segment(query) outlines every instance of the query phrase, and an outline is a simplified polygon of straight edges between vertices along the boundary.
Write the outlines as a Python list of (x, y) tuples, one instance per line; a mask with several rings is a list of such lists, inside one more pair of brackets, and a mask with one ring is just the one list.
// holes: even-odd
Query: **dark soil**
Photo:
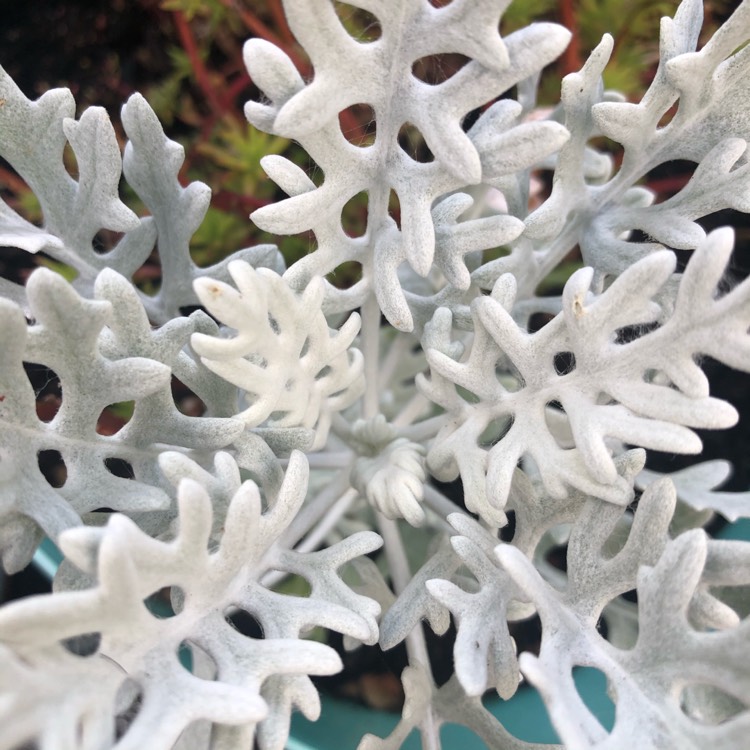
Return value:
[(70, 88), (81, 108), (93, 104), (103, 106), (115, 114), (130, 94), (165, 75), (169, 69), (169, 61), (166, 53), (171, 34), (164, 12), (159, 10), (160, 0), (70, 0), (60, 3), (3, 1), (1, 10), (2, 24), (0, 31), (0, 63), (28, 97), (35, 97), (54, 87), (62, 86)]

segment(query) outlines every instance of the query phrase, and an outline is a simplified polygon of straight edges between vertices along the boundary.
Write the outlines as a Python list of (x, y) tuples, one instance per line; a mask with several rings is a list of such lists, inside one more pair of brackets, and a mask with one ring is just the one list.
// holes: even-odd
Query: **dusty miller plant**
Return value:
[[(315, 626), (343, 633), (347, 647), (407, 644), (404, 715), (390, 737), (364, 736), (359, 750), (395, 748), (417, 727), (424, 748), (438, 748), (441, 723), (464, 723), (493, 748), (525, 749), (481, 704), (488, 689), (508, 700), (525, 680), (539, 691), (565, 748), (739, 748), (750, 732), (747, 590), (750, 580), (750, 543), (711, 539), (701, 527), (718, 514), (731, 521), (750, 516), (750, 495), (714, 491), (727, 476), (724, 463), (699, 463), (671, 478), (644, 471), (645, 449), (698, 454), (702, 445), (692, 428), (728, 428), (738, 419), (734, 407), (710, 396), (701, 356), (750, 372), (750, 281), (723, 283), (734, 240), (730, 228), (706, 234), (695, 220), (726, 207), (750, 213), (750, 46), (750, 2), (746, 0), (699, 51), (702, 4), (689, 0), (661, 24), (659, 68), (640, 104), (603, 90), (601, 76), (614, 44), (606, 35), (580, 71), (564, 78), (559, 107), (544, 115), (535, 104), (540, 73), (566, 48), (567, 30), (541, 22), (501, 38), (498, 28), (507, 0), (456, 0), (438, 9), (425, 0), (350, 0), (380, 23), (380, 38), (365, 43), (347, 34), (330, 0), (285, 0), (289, 25), (311, 59), (315, 77), (305, 82), (283, 51), (257, 38), (246, 43), (245, 62), (264, 99), (245, 106), (254, 127), (298, 141), (322, 171), (322, 183), (280, 155), (266, 157), (261, 166), (288, 197), (251, 215), (260, 228), (281, 235), (313, 230), (316, 246), (288, 268), (272, 245), (242, 249), (214, 267), (198, 268), (188, 246), (210, 203), (206, 185), (177, 181), (184, 151), (166, 136), (145, 99), (135, 94), (122, 109), (124, 155), (104, 110), (90, 107), (77, 120), (71, 92), (53, 89), (32, 103), (4, 73), (0, 80), (0, 154), (37, 195), (45, 221), (37, 227), (0, 201), (0, 244), (49, 256), (73, 270), (72, 284), (50, 269), (35, 270), (25, 287), (0, 281), (0, 551), (6, 572), (26, 567), (45, 535), (66, 555), (49, 594), (14, 602), (0, 610), (0, 748), (246, 748), (283, 749), (293, 709), (316, 719), (321, 701), (309, 676), (335, 674), (342, 662), (333, 648), (304, 637)], [(583, 702), (572, 679), (576, 665), (603, 671), (617, 712), (613, 730), (607, 732)], [(677, 158), (695, 163), (694, 176), (674, 197), (663, 201), (638, 183), (652, 168)], [(60, 379), (63, 402), (51, 422), (39, 419), (24, 363), (46, 366)], [(452, 618), (456, 625), (453, 677), (438, 687), (431, 671), (423, 628), (445, 633)], [(416, 59), (459, 52), (470, 61), (450, 79), (432, 86), (411, 74)], [(338, 113), (358, 103), (373, 108), (375, 141), (359, 148), (342, 135)], [(538, 296), (538, 287), (577, 245), (584, 261), (556, 297)], [(538, 614), (543, 627), (539, 654), (517, 653), (508, 625)], [(355, 238), (342, 230), (342, 208), (362, 191), (367, 193), (367, 230)], [(147, 295), (131, 281), (156, 246), (163, 272), (159, 292)], [(178, 378), (206, 405), (203, 417), (182, 415), (172, 398), (171, 379)], [(398, 133), (406, 122), (420, 132), (434, 159), (421, 163), (399, 146)], [(112, 436), (96, 431), (103, 409), (133, 401), (132, 418)], [(36, 457), (40, 451), (57, 451), (68, 473), (60, 488), (45, 480)], [(329, 276), (346, 262), (359, 263), (362, 279), (340, 290)], [(537, 207), (530, 199), (532, 177), (545, 170), (553, 174), (551, 192)], [(253, 615), (265, 637), (243, 636), (231, 623), (239, 610)], [(119, 197), (123, 177), (148, 210), (139, 218)], [(291, 575), (308, 580), (308, 596), (290, 596), (277, 586)], [(623, 146), (621, 164), (591, 145), (600, 135)], [(423, 560), (413, 563), (403, 538), (430, 540)], [(566, 573), (548, 563), (548, 551), (566, 544)], [(107, 253), (95, 243), (102, 228), (122, 234)], [(174, 616), (159, 616), (152, 601), (168, 590)], [(79, 167), (74, 179), (62, 162), (68, 143)], [(438, 489), (460, 478), (462, 502)], [(533, 333), (528, 322), (541, 312), (549, 321)], [(129, 467), (129, 479), (110, 470), (115, 459)]]

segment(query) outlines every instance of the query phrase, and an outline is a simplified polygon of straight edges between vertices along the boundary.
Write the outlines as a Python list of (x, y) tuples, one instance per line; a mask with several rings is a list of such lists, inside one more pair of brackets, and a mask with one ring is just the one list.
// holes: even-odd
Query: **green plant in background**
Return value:
[[(288, 52), (304, 75), (310, 75), (309, 61), (289, 30), (279, 0), (256, 2), (232, 2), (228, 0), (163, 0), (153, 21), (158, 27), (163, 41), (139, 53), (153, 58), (162, 55), (160, 79), (145, 86), (144, 93), (162, 123), (181, 132), (177, 139), (186, 150), (185, 179), (200, 179), (210, 185), (214, 196), (210, 213), (211, 228), (203, 227), (194, 243), (200, 264), (216, 262), (225, 250), (211, 239), (220, 228), (238, 246), (268, 241), (269, 237), (241, 219), (242, 214), (281, 197), (259, 167), (260, 157), (274, 153), (286, 155), (314, 177), (315, 166), (304, 152), (284, 139), (257, 132), (239, 116), (241, 100), (253, 94), (252, 82), (239, 64), (242, 44), (249, 35), (266, 39)], [(659, 60), (653, 30), (661, 16), (672, 13), (678, 0), (634, 3), (624, 13), (620, 0), (566, 0), (560, 3), (549, 0), (533, 0), (512, 4), (501, 20), (506, 34), (542, 19), (560, 21), (574, 32), (570, 46), (543, 79), (539, 97), (541, 107), (558, 101), (561, 76), (578, 69), (605, 30), (613, 34), (617, 51), (604, 72), (605, 85), (632, 97), (643, 90), (649, 69)], [(32, 192), (11, 174), (0, 172), (7, 199), (33, 221), (40, 219)], [(360, 39), (374, 38), (379, 29), (371, 14), (339, 2), (340, 16), (352, 35)], [(731, 1), (707, 5), (706, 38), (731, 9)], [(309, 237), (298, 237), (284, 244), (283, 252), (290, 263), (310, 251)], [(364, 137), (367, 122), (355, 111), (347, 114), (346, 128), (353, 140)], [(351, 211), (347, 230), (355, 234), (364, 230), (362, 211)], [(154, 14), (154, 3), (142, 0), (122, 12)], [(135, 210), (142, 208), (133, 194), (124, 197)], [(430, 63), (438, 68), (443, 64), (438, 57)], [(112, 66), (104, 65), (103, 76)], [(114, 66), (126, 64), (122, 58)], [(102, 86), (112, 85), (102, 79)]]

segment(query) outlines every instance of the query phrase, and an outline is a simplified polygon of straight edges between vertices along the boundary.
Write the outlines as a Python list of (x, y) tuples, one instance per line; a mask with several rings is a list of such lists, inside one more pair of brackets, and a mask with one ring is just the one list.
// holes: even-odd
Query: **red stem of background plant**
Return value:
[(225, 111), (234, 107), (236, 100), (243, 91), (250, 86), (251, 81), (247, 73), (243, 71), (228, 85), (222, 99), (222, 107)]
[(240, 7), (239, 3), (232, 0), (219, 0), (227, 8), (234, 11), (239, 15), (246, 27), (256, 35), (278, 46), (283, 47), (283, 43), (280, 39), (266, 24), (250, 11)]
[(27, 191), (28, 187), (22, 178), (5, 168), (0, 166), (0, 186), (4, 186), (8, 188), (17, 195), (19, 195)]
[(284, 38), (285, 42), (285, 47), (292, 47), (295, 43), (295, 39), (288, 25), (285, 13), (282, 5), (281, 0), (271, 0), (270, 5), (270, 11), (273, 17), (276, 27)]
[(220, 190), (213, 194), (211, 203), (212, 207), (228, 212), (233, 212), (238, 210), (245, 211), (252, 211), (258, 208), (269, 204), (271, 201), (267, 199), (256, 198), (249, 195), (241, 195), (232, 191)]
[(563, 54), (561, 58), (561, 62), (563, 69), (563, 75), (580, 70), (582, 66), (580, 44), (575, 7), (576, 0), (560, 0), (559, 8), (560, 18), (560, 23), (571, 31), (572, 35), (570, 42)]
[(215, 116), (220, 117), (226, 113), (211, 81), (206, 68), (200, 55), (196, 41), (187, 19), (182, 11), (174, 11), (175, 23), (182, 46), (189, 59), (199, 86), (211, 107)]
[[(280, 31), (284, 39), (280, 38), (276, 33), (252, 12), (240, 6), (240, 3), (235, 0), (219, 0), (223, 5), (237, 13), (249, 31), (254, 35), (274, 44), (283, 50), (291, 59), (303, 77), (309, 75), (309, 65), (302, 59), (294, 48), (294, 39), (284, 17), (283, 10), (278, 2), (271, 2), (271, 11), (274, 15), (274, 21), (278, 23)], [(280, 19), (275, 18), (280, 12)]]

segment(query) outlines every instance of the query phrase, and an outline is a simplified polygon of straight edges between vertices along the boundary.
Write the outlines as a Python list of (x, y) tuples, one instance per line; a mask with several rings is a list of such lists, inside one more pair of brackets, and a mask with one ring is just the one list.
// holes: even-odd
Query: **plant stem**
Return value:
[[(345, 468), (353, 461), (353, 454), (349, 451), (340, 451), (338, 452), (331, 452), (311, 453), (307, 455), (308, 462), (311, 469), (328, 469)], [(289, 462), (289, 458), (281, 458), (279, 460), (282, 467), (286, 467)]]
[(457, 512), (461, 512), (462, 509), (446, 497), (437, 489), (426, 483), (424, 486), (424, 501), (427, 506), (437, 513), (439, 517), (446, 518), (452, 513)]
[(411, 425), (403, 427), (398, 431), (400, 435), (416, 442), (421, 442), (435, 436), (439, 430), (445, 423), (447, 418), (447, 414), (441, 414)]
[(241, 7), (240, 3), (233, 0), (219, 0), (226, 8), (235, 11), (250, 32), (259, 37), (274, 44), (279, 47), (285, 47), (280, 37), (253, 12)]
[(281, 0), (271, 0), (270, 5), (270, 12), (274, 21), (274, 26), (279, 32), (288, 46), (291, 46), (296, 42), (289, 28), (283, 8)]
[(30, 191), (29, 187), (23, 179), (10, 170), (0, 166), (0, 183), (9, 188), (19, 195)]
[(379, 412), (380, 381), (379, 374), (379, 347), (380, 325), (380, 309), (374, 293), (370, 293), (362, 307), (362, 326), (361, 335), (366, 387), (363, 403), (363, 415), (365, 419), (373, 419)]
[(314, 550), (319, 545), (338, 522), (359, 494), (357, 490), (351, 488), (338, 499), (327, 511), (318, 524), (296, 548), (297, 552), (308, 552)]
[(561, 0), (559, 6), (560, 20), (563, 26), (570, 30), (572, 34), (570, 42), (562, 55), (561, 60), (564, 75), (573, 72), (578, 71), (582, 65), (578, 24), (576, 16), (575, 0)]
[[(394, 590), (397, 596), (403, 591), (411, 580), (412, 576), (404, 548), (396, 522), (387, 518), (378, 512), (376, 516), (379, 531), (384, 540), (384, 547)], [(410, 664), (418, 666), (424, 670), (431, 683), (434, 681), (422, 626), (419, 622), (404, 639)], [(428, 750), (439, 750), (440, 746), (438, 729), (434, 724), (432, 709), (428, 708), (422, 721), (420, 729), (423, 740), (423, 749)]]
[(331, 432), (343, 442), (347, 443), (351, 435), (351, 425), (340, 413), (334, 412), (331, 417)]
[(393, 378), (400, 362), (408, 355), (409, 348), (415, 344), (409, 337), (401, 335), (397, 335), (384, 356), (380, 368), (380, 376), (381, 382), (385, 387), (390, 386)]
[(340, 474), (315, 497), (305, 504), (278, 540), (278, 544), (286, 548), (291, 548), (327, 513), (329, 508), (350, 488), (348, 471)]
[[(379, 531), (384, 540), (384, 547), (394, 590), (397, 596), (404, 590), (411, 580), (412, 576), (404, 548), (396, 522), (378, 512), (376, 516)], [(410, 662), (421, 665), (432, 679), (432, 675), (424, 636), (420, 624), (411, 631), (406, 640), (406, 647)]]
[(402, 427), (410, 425), (427, 409), (431, 406), (431, 402), (426, 397), (420, 393), (416, 393), (400, 412), (392, 422), (393, 426)]
[[(270, 27), (253, 12), (242, 7), (237, 0), (219, 0), (225, 7), (235, 11), (247, 28), (252, 34), (272, 43), (286, 52), (302, 75), (308, 75), (310, 67), (306, 62), (292, 46), (288, 37), (285, 41)], [(288, 32), (288, 27), (286, 23), (284, 25)], [(289, 31), (289, 37), (293, 38)]]
[(201, 91), (209, 103), (215, 116), (219, 117), (225, 113), (215, 87), (211, 81), (197, 45), (195, 38), (185, 15), (182, 11), (175, 11), (174, 16), (176, 26), (180, 41), (189, 59)]

